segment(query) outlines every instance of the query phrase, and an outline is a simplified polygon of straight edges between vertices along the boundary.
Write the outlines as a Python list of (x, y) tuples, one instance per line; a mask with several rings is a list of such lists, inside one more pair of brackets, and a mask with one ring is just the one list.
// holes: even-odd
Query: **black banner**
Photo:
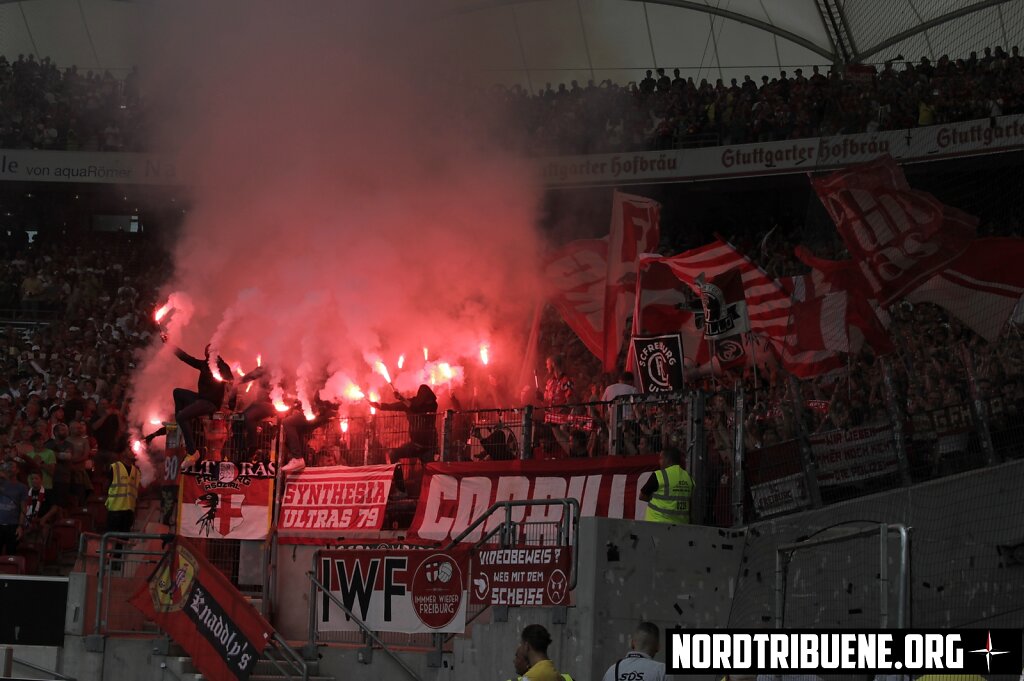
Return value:
[(664, 393), (684, 390), (683, 355), (681, 335), (676, 333), (646, 337), (633, 337), (633, 345), (642, 393)]
[(195, 581), (185, 612), (186, 616), (193, 621), (196, 630), (204, 636), (236, 678), (242, 681), (248, 678), (260, 654), (257, 649), (209, 592), (204, 589), (202, 584)]

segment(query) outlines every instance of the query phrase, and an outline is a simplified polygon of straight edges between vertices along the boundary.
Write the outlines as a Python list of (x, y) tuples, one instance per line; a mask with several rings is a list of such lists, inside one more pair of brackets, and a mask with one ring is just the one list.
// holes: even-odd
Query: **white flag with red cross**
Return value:
[(267, 537), (271, 521), (274, 477), (269, 472), (273, 469), (262, 464), (203, 461), (192, 470), (184, 471), (180, 477), (178, 522), (177, 533), (181, 536), (205, 539), (228, 539), (261, 540)]

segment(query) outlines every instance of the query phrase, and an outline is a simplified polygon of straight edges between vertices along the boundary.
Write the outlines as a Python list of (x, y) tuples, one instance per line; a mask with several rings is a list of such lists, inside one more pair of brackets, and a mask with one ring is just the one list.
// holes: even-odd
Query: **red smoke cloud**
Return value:
[[(141, 68), (160, 147), (177, 155), (182, 181), (189, 187), (191, 206), (174, 251), (176, 274), (163, 293), (179, 292), (195, 305), (187, 324), (172, 328), (170, 341), (199, 357), (208, 341), (230, 362), (251, 371), (258, 353), (288, 394), (300, 396), (305, 406), (326, 383), (325, 397), (336, 398), (351, 385), (391, 392), (368, 358), (386, 358), (395, 386), (408, 391), (426, 377), (444, 374), (435, 363), (448, 362), (453, 376), (480, 365), (481, 343), (489, 348), (489, 373), (517, 375), (528, 318), (539, 295), (537, 213), (539, 193), (531, 164), (501, 150), (484, 131), (501, 129), (500, 121), (482, 113), (468, 119), (459, 113), (468, 94), (447, 81), (455, 79), (434, 39), (430, 20), (410, 15), (430, 3), (265, 1), (198, 3), (174, 1), (151, 7), (150, 54)], [(137, 420), (170, 416), (172, 387), (194, 387), (195, 375), (166, 349), (153, 347), (135, 375)], [(423, 346), (430, 347), (430, 365), (417, 360)], [(400, 371), (393, 363), (401, 353), (409, 358)]]

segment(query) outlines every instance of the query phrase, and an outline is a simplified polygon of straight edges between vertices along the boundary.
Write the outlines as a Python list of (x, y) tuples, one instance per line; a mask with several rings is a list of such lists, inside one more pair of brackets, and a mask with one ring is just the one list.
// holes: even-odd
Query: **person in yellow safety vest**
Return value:
[[(517, 674), (516, 681), (522, 681), (524, 675), (530, 667), (529, 660), (522, 646), (516, 648), (514, 659), (514, 668)], [(574, 681), (569, 673), (561, 673), (561, 678), (565, 681)], [(508, 681), (512, 681), (510, 678)]]
[(690, 524), (690, 503), (694, 484), (687, 471), (681, 466), (682, 454), (679, 449), (670, 446), (664, 448), (661, 453), (661, 468), (652, 474), (640, 491), (640, 499), (649, 503), (644, 517), (646, 521), (674, 524)]
[[(125, 446), (121, 451), (116, 461), (111, 464), (111, 483), (109, 487), (105, 504), (108, 511), (107, 518), (107, 532), (131, 532), (134, 522), (141, 476), (141, 472), (134, 462), (134, 455), (129, 447)], [(120, 569), (120, 552), (114, 551), (111, 569)]]
[(559, 673), (550, 659), (547, 655), (547, 650), (552, 640), (545, 627), (536, 624), (526, 626), (521, 634), (520, 643), (515, 652), (514, 659), (514, 667), (520, 681), (573, 681), (571, 675)]

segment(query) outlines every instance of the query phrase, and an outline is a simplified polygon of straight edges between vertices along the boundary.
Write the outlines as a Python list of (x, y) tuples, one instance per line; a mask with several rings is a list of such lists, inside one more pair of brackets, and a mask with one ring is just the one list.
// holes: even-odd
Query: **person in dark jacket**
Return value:
[(210, 368), (210, 345), (206, 345), (204, 359), (194, 357), (174, 346), (174, 353), (182, 361), (200, 372), (196, 391), (175, 387), (173, 394), (175, 409), (175, 420), (180, 430), (184, 444), (186, 455), (181, 464), (181, 469), (190, 469), (200, 459), (193, 430), (193, 419), (212, 414), (220, 409), (223, 404), (227, 385), (232, 376), (230, 366), (220, 357), (215, 358), (221, 381), (216, 378)]
[[(395, 463), (404, 458), (414, 458), (425, 462), (432, 461), (437, 450), (436, 414), (438, 407), (436, 395), (427, 385), (421, 384), (415, 396), (410, 399), (397, 392), (393, 393), (399, 402), (389, 403), (370, 402), (371, 405), (383, 411), (405, 411), (408, 421), (409, 441), (389, 452), (389, 462)], [(400, 467), (396, 471), (396, 487), (399, 492), (404, 492), (404, 481)]]

